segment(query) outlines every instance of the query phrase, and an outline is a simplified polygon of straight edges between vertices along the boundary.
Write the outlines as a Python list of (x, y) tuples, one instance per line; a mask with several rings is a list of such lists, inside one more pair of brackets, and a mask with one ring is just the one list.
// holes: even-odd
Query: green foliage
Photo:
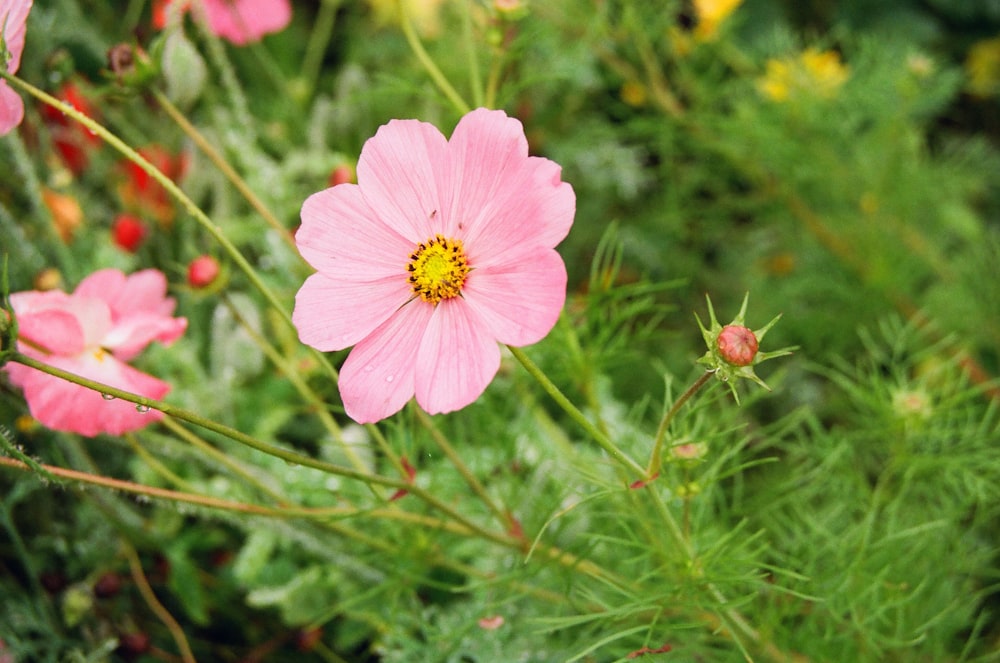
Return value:
[[(172, 175), (279, 300), (274, 307), (191, 212), (166, 196), (134, 191), (124, 160), (107, 145), (94, 145), (27, 96), (25, 124), (0, 142), (0, 235), (12, 293), (55, 283), (67, 290), (97, 268), (162, 269), (190, 327), (181, 342), (145, 351), (136, 366), (173, 384), (168, 402), (240, 431), (304, 462), (269, 455), (176, 418), (124, 437), (87, 440), (38, 427), (17, 389), (0, 373), (0, 661), (152, 661), (183, 651), (176, 634), (142, 588), (145, 581), (201, 661), (386, 661), (996, 661), (1000, 408), (1000, 244), (995, 99), (971, 89), (970, 47), (1000, 30), (993, 3), (746, 0), (709, 35), (700, 34), (692, 3), (573, 0), (534, 1), (508, 16), (487, 0), (443, 2), (415, 29), (430, 58), (467, 104), (500, 106), (523, 122), (533, 153), (556, 160), (578, 196), (574, 230), (560, 247), (570, 278), (566, 310), (548, 338), (524, 351), (576, 409), (565, 408), (507, 353), (497, 377), (477, 403), (449, 416), (428, 418), (413, 405), (378, 426), (359, 427), (345, 418), (331, 370), (345, 355), (310, 353), (282, 320), (308, 271), (289, 240), (305, 197), (327, 186), (334, 168), (354, 165), (363, 143), (389, 118), (418, 117), (449, 132), (461, 115), (420, 63), (399, 25), (363, 2), (296, 3), (290, 27), (244, 48), (222, 42), (188, 18), (170, 34), (153, 31), (148, 3), (132, 1), (123, 9), (72, 0), (35, 2), (19, 77), (55, 94), (77, 85), (93, 117), (136, 149), (158, 145), (184, 162)], [(761, 352), (800, 348), (758, 369), (772, 392), (740, 384), (740, 404), (714, 379), (694, 395), (706, 291), (725, 320), (749, 290), (751, 329), (783, 313)], [(104, 52), (136, 38), (162, 77), (133, 88), (105, 72)], [(186, 265), (204, 252), (220, 258), (226, 279), (218, 289), (197, 290), (185, 283)], [(142, 215), (150, 234), (134, 254), (113, 244), (111, 222), (122, 211)], [(67, 134), (82, 147), (87, 165), (75, 168), (62, 149)], [(155, 96), (163, 91), (193, 127), (187, 130)], [(232, 166), (253, 196), (243, 193), (216, 161)], [(132, 651), (134, 634), (146, 634), (155, 649)], [(114, 593), (98, 582), (107, 573), (121, 581)]]

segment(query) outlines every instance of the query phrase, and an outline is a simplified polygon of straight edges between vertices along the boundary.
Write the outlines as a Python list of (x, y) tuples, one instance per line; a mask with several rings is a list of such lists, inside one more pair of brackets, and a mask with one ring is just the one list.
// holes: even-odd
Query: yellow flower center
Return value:
[(435, 305), (444, 299), (449, 299), (459, 296), (470, 269), (461, 241), (444, 237), (439, 234), (419, 245), (411, 256), (407, 268), (410, 273), (409, 280), (414, 293), (427, 302)]

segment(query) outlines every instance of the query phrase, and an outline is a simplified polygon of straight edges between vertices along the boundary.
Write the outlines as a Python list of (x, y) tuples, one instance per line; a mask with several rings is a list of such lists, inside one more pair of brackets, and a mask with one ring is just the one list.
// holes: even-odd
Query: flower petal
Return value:
[(565, 265), (560, 255), (553, 249), (542, 249), (516, 262), (472, 270), (463, 290), (465, 302), (483, 322), (498, 342), (516, 346), (532, 344), (546, 336), (555, 324), (565, 303), (567, 276)]
[[(19, 67), (25, 40), (27, 17), (32, 5), (32, 0), (0, 0), (0, 27), (3, 31), (4, 41), (9, 58), (6, 63), (6, 70), (10, 73), (16, 73)], [(6, 81), (0, 79), (0, 136), (7, 134), (23, 121), (24, 111), (23, 101), (19, 94), (8, 85)], [(0, 67), (5, 63), (0, 62)]]
[(447, 178), (448, 143), (434, 125), (414, 120), (392, 120), (381, 128), (364, 145), (357, 166), (358, 183), (369, 206), (381, 220), (408, 240), (413, 246), (430, 238), (442, 228), (444, 209), (440, 191), (448, 191)]
[(366, 202), (358, 185), (343, 184), (311, 195), (303, 204), (301, 212), (302, 224), (296, 233), (295, 240), (301, 254), (315, 269), (331, 278), (359, 281), (373, 281), (396, 274), (404, 283), (407, 277), (406, 266), (415, 244), (382, 222)]
[(35, 343), (51, 352), (59, 354), (76, 354), (85, 347), (97, 346), (112, 325), (111, 314), (107, 304), (100, 300), (92, 298), (71, 296), (59, 291), (29, 291), (11, 294), (10, 301), (18, 318), (20, 339)]
[(371, 282), (341, 281), (327, 277), (323, 272), (310, 276), (297, 293), (292, 318), (302, 342), (322, 351), (340, 350), (355, 344), (368, 336), (412, 297), (412, 291), (404, 277), (391, 277)]
[[(139, 412), (134, 404), (120, 400), (106, 400), (98, 392), (16, 363), (11, 363), (6, 367), (12, 383), (22, 388), (32, 416), (48, 428), (93, 436), (103, 433), (117, 435), (141, 428), (162, 418), (162, 413), (157, 411)], [(167, 383), (132, 368), (107, 353), (85, 353), (72, 357), (49, 356), (40, 358), (45, 362), (74, 374), (153, 399), (160, 399), (171, 389)]]
[(449, 412), (465, 407), (479, 397), (496, 374), (500, 364), (500, 351), (495, 339), (473, 310), (460, 299), (443, 300), (435, 309), (420, 345), (416, 360), (415, 393), (418, 404), (430, 414)]
[(113, 350), (119, 359), (128, 360), (135, 356), (154, 340), (169, 344), (183, 334), (187, 326), (187, 319), (170, 317), (177, 303), (171, 298), (166, 297), (167, 281), (162, 272), (154, 269), (143, 270), (127, 276), (119, 270), (105, 269), (93, 273), (82, 281), (72, 295), (73, 300), (85, 297), (95, 298), (107, 303), (111, 311), (113, 324), (104, 337), (97, 340), (100, 345)]
[(371, 423), (385, 418), (399, 411), (414, 394), (414, 373), (417, 355), (423, 335), (434, 309), (422, 301), (415, 301), (401, 308), (376, 330), (355, 346), (341, 368), (339, 386), (346, 413), (357, 423)]
[(291, 22), (292, 12), (289, 0), (203, 0), (209, 26), (213, 33), (228, 40), (235, 45), (242, 45), (259, 40), (266, 34), (282, 31)]
[(548, 159), (528, 156), (528, 146), (521, 123), (500, 111), (478, 109), (461, 118), (449, 144), (453, 188), (447, 218), (456, 220), (453, 232), (463, 239), (469, 251), (471, 264), (482, 266), (510, 260), (515, 256), (538, 247), (553, 248), (567, 235), (575, 213), (575, 195), (570, 184), (561, 182), (561, 167)]

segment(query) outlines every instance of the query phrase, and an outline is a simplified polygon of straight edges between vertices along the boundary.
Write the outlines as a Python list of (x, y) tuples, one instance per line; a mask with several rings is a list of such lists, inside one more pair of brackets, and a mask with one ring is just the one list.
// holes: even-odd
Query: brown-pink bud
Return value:
[(739, 325), (726, 325), (719, 333), (717, 340), (717, 347), (722, 358), (730, 364), (741, 367), (751, 365), (758, 352), (758, 340), (753, 332), (749, 328)]

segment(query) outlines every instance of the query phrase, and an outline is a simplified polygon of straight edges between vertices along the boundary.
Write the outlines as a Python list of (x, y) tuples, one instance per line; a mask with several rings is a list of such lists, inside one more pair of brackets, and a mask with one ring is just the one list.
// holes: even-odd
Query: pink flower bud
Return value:
[(148, 232), (141, 220), (134, 216), (129, 214), (120, 214), (115, 219), (112, 226), (112, 237), (115, 244), (122, 249), (128, 252), (132, 253), (136, 252), (147, 236)]
[(213, 283), (220, 273), (220, 267), (218, 261), (210, 255), (201, 255), (190, 262), (188, 270), (188, 282), (190, 286), (197, 289), (204, 288)]
[(719, 333), (717, 340), (717, 347), (722, 358), (730, 364), (741, 367), (751, 365), (758, 351), (758, 341), (752, 330), (740, 325), (726, 325)]
[(350, 165), (345, 163), (336, 167), (331, 173), (329, 177), (329, 184), (331, 187), (346, 183), (351, 183), (355, 182), (355, 169)]

